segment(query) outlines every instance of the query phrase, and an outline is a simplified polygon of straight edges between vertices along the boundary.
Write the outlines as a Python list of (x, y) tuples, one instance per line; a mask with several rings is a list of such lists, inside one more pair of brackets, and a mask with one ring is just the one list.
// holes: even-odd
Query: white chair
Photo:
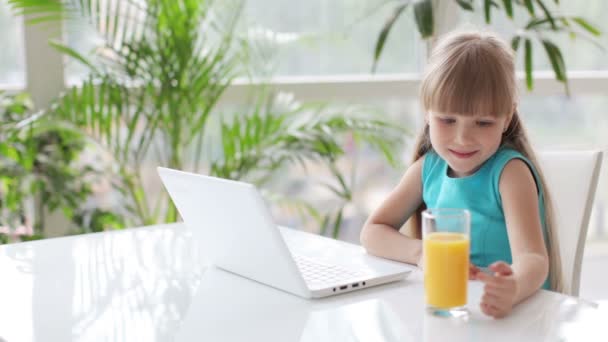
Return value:
[(595, 195), (603, 155), (602, 151), (545, 151), (538, 154), (539, 162), (543, 172), (552, 198), (555, 216), (555, 222), (561, 256), (562, 270), (564, 286), (562, 292), (569, 295), (578, 296), (580, 281), (581, 266), (590, 215)]

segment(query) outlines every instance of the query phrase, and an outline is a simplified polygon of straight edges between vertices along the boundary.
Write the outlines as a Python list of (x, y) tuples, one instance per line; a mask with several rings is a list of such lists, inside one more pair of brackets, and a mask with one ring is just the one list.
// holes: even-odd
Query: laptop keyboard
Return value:
[(301, 272), (306, 283), (313, 287), (329, 286), (350, 281), (365, 275), (364, 272), (343, 267), (324, 263), (318, 261), (301, 255), (293, 254), (294, 259)]

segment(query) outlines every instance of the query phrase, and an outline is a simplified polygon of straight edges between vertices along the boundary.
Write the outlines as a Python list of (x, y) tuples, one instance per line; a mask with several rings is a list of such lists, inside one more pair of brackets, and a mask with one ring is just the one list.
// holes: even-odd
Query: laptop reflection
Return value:
[(334, 341), (412, 341), (412, 335), (404, 329), (396, 314), (382, 300), (370, 299), (357, 300), (356, 296), (346, 297), (339, 301), (312, 301), (300, 298), (214, 267), (210, 267), (203, 276), (197, 292), (193, 298), (189, 309), (177, 333), (175, 341), (297, 341), (303, 342)]

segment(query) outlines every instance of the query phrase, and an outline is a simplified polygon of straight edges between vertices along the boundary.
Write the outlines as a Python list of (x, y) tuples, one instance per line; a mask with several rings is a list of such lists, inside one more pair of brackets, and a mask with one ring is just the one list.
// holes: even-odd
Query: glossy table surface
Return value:
[(431, 316), (424, 311), (422, 275), (418, 270), (403, 281), (323, 299), (305, 300), (206, 265), (189, 230), (181, 224), (172, 224), (0, 246), (0, 341), (296, 341), (602, 341), (608, 341), (608, 311), (583, 300), (546, 291), (540, 291), (521, 304), (505, 319), (495, 320), (483, 315), (478, 307), (482, 286), (477, 282), (469, 282), (469, 320), (454, 320)]

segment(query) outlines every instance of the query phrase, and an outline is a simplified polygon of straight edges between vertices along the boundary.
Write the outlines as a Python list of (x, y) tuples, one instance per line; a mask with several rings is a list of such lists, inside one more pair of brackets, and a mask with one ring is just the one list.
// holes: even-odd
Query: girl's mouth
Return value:
[(464, 159), (472, 157), (478, 151), (466, 152), (462, 152), (449, 149), (449, 151), (453, 154), (458, 158)]

